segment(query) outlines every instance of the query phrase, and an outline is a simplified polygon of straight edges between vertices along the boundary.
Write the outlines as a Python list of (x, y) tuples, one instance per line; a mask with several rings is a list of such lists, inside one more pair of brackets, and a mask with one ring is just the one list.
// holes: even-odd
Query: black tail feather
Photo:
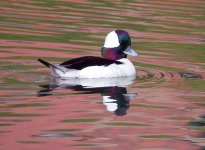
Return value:
[(40, 62), (49, 68), (51, 68), (49, 67), (55, 68), (59, 70), (60, 70), (65, 73), (65, 71), (59, 67), (50, 63), (45, 61), (41, 59), (38, 59), (39, 63)]
[(49, 66), (53, 65), (41, 59), (38, 59), (39, 63), (40, 62), (49, 68)]

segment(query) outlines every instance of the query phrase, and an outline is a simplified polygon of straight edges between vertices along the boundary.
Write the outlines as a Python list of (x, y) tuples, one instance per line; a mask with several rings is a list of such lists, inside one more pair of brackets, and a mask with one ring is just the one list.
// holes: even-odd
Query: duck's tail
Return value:
[(51, 67), (49, 66), (55, 66), (41, 59), (38, 59), (39, 63), (40, 62), (49, 68)]
[(45, 61), (41, 59), (38, 59), (39, 63), (40, 62), (49, 68), (50, 68), (53, 75), (56, 75), (58, 71), (62, 71), (60, 72), (65, 73), (65, 69), (58, 65), (55, 65)]

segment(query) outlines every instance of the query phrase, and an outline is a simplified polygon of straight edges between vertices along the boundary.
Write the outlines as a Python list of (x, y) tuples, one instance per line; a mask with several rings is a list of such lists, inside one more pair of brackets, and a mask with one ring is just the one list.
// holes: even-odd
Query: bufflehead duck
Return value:
[(136, 73), (135, 67), (133, 65), (127, 58), (127, 55), (136, 56), (137, 56), (137, 54), (131, 47), (131, 39), (129, 35), (126, 31), (122, 30), (115, 30), (111, 32), (110, 32), (106, 37), (104, 45), (101, 49), (101, 53), (104, 58), (92, 56), (86, 56), (73, 59), (64, 62), (59, 65), (49, 63), (41, 59), (38, 59), (41, 63), (50, 68), (52, 76), (56, 77), (69, 78), (104, 78), (119, 77), (134, 76)]

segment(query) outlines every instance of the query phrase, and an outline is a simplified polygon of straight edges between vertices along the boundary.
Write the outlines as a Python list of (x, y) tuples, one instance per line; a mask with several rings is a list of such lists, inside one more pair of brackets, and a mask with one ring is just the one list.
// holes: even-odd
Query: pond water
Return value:
[[(164, 1), (158, 0), (153, 1), (137, 0), (116, 0), (112, 1), (102, 0), (97, 1), (93, 0), (24, 0), (18, 1), (8, 0), (0, 2), (0, 107), (0, 150), (23, 149), (43, 149), (67, 149), (76, 150), (80, 149), (95, 150), (107, 149), (114, 150), (134, 149), (141, 150), (188, 150), (205, 149), (205, 51), (205, 11), (205, 0), (168, 0)], [(139, 53), (139, 57), (130, 59), (136, 67), (137, 73), (136, 77), (105, 79), (53, 79), (50, 75), (49, 70), (36, 60), (41, 58), (54, 63), (59, 63), (65, 60), (87, 55), (100, 56), (100, 49), (103, 44), (105, 35), (114, 29), (126, 29), (132, 37), (132, 47)]]

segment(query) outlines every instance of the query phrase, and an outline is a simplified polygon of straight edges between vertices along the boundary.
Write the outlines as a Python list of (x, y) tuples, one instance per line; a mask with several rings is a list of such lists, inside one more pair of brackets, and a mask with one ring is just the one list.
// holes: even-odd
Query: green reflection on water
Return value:
[(46, 36), (30, 35), (23, 35), (11, 34), (7, 34), (1, 33), (0, 35), (0, 39), (14, 40), (18, 40), (33, 41), (38, 41), (43, 42), (41, 41), (47, 42), (51, 42), (68, 43), (70, 39), (71, 40), (75, 40), (77, 39), (79, 40), (83, 40), (83, 39), (85, 40), (94, 39), (87, 36), (89, 35), (81, 33), (74, 32), (72, 33), (66, 33), (57, 35), (49, 36), (44, 35)]
[(129, 106), (134, 107), (142, 107), (146, 108), (159, 109), (166, 109), (170, 108), (170, 106), (160, 105), (154, 105), (140, 104), (132, 104)]
[(148, 135), (141, 135), (137, 137), (148, 139), (165, 139), (176, 138), (178, 137), (174, 135), (170, 135), (158, 134), (152, 134)]
[(205, 133), (205, 127), (192, 127), (189, 129), (198, 131), (204, 133)]
[[(5, 84), (6, 83), (7, 86), (8, 84), (13, 84), (13, 85), (21, 85), (22, 84), (22, 85), (31, 85), (31, 83), (33, 84), (35, 84), (35, 83), (32, 82), (24, 82), (24, 81), (20, 81), (21, 80), (15, 79), (15, 78), (3, 78)], [(37, 83), (36, 84), (37, 84)]]
[(27, 144), (39, 144), (44, 143), (46, 142), (40, 141), (17, 141), (18, 143)]
[(46, 116), (46, 114), (20, 114), (8, 112), (0, 112), (0, 117), (35, 117)]
[(107, 123), (107, 125), (118, 126), (148, 126), (149, 124), (138, 122), (113, 122), (111, 123)]
[(143, 67), (155, 69), (167, 71), (181, 72), (182, 71), (183, 73), (184, 70), (183, 69), (166, 66), (163, 66), (151, 64), (144, 63), (138, 62), (134, 62), (134, 65)]
[(55, 129), (51, 130), (47, 130), (47, 132), (70, 132), (79, 131), (79, 129)]
[(82, 118), (78, 119), (66, 119), (61, 122), (73, 122), (77, 123), (80, 122), (78, 123), (85, 122), (96, 122), (100, 120), (100, 119), (95, 118), (93, 119), (87, 119)]
[[(205, 50), (204, 52), (205, 46), (204, 44), (182, 43), (172, 42), (162, 42), (158, 41), (160, 42), (137, 42), (136, 45), (136, 49), (142, 49), (142, 53), (144, 51), (148, 51), (150, 52), (149, 55), (155, 54), (155, 52), (163, 52), (167, 53), (167, 57), (166, 55), (165, 59), (170, 60), (176, 60), (180, 62), (188, 61), (201, 62), (205, 62), (204, 55), (205, 57)], [(172, 55), (168, 55), (168, 54), (172, 54)], [(171, 56), (173, 55), (174, 53), (174, 56)]]
[(205, 91), (205, 80), (189, 79), (191, 80), (186, 80), (186, 85), (190, 87), (192, 87), (190, 88), (196, 91), (203, 92)]
[(11, 126), (16, 124), (10, 124), (6, 123), (8, 124), (0, 123), (0, 126)]
[(9, 104), (5, 106), (1, 107), (2, 108), (21, 108), (24, 107), (22, 108), (29, 107), (39, 107), (44, 106), (42, 107), (46, 106), (50, 106), (46, 103), (28, 103), (26, 104)]
[(190, 120), (194, 118), (187, 116), (183, 116), (179, 115), (177, 116), (169, 116), (166, 118), (173, 120)]
[(97, 144), (87, 143), (84, 143), (80, 144), (74, 144), (70, 146), (83, 147), (94, 147), (99, 146)]
[[(40, 66), (36, 66), (32, 65), (33, 66), (29, 65), (14, 65), (16, 66), (12, 65), (13, 66), (6, 65), (8, 66), (4, 66), (0, 67), (1, 69), (10, 70), (22, 70), (35, 69), (40, 68)], [(27, 57), (27, 59), (28, 59), (28, 58)]]

